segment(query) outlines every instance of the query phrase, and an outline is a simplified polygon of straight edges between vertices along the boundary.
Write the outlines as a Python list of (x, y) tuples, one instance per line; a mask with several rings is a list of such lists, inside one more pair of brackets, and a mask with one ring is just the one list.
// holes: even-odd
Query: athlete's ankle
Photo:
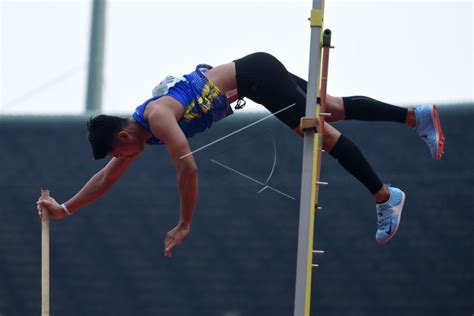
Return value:
[(416, 126), (416, 117), (415, 113), (414, 108), (409, 108), (407, 112), (405, 124), (410, 127), (415, 128)]
[(390, 191), (389, 191), (387, 186), (385, 185), (383, 185), (381, 189), (374, 194), (373, 196), (377, 204), (378, 203), (383, 203), (389, 200), (390, 198)]

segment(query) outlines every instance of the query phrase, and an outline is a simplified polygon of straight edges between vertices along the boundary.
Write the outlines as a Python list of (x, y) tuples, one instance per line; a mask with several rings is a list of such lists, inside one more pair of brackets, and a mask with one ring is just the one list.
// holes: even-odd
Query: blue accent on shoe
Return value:
[(405, 200), (405, 193), (399, 189), (394, 187), (389, 187), (390, 196), (389, 200), (385, 202), (380, 204), (376, 204), (377, 215), (378, 219), (378, 228), (376, 234), (376, 239), (379, 244), (383, 244), (389, 241), (396, 233), (400, 224), (401, 216)]

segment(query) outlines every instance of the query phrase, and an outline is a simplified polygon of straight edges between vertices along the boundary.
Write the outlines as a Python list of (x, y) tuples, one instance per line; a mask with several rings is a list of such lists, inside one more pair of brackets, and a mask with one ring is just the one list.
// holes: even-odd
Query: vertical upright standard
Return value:
[[(324, 14), (324, 0), (313, 0), (313, 6), (310, 19), (311, 29), (310, 50), (309, 73), (306, 101), (306, 114), (301, 123), (301, 128), (304, 134), (303, 158), (300, 203), (297, 258), (294, 312), (294, 316), (309, 316), (310, 314), (312, 262), (313, 250), (314, 220), (315, 212), (317, 207), (319, 172), (318, 168), (322, 146), (322, 140), (321, 129), (317, 130), (320, 114), (320, 107), (317, 102), (320, 80), (321, 52), (321, 46), (322, 30)], [(313, 128), (303, 127), (303, 120), (308, 119), (313, 122)]]
[[(50, 252), (50, 235), (49, 214), (47, 210), (43, 209), (41, 211), (41, 230), (42, 234), (41, 257), (41, 275), (42, 279), (41, 288), (41, 298), (42, 296), (41, 305), (41, 316), (50, 316), (50, 269), (49, 271), (50, 262), (49, 258)], [(49, 190), (41, 190), (41, 199), (49, 199)]]

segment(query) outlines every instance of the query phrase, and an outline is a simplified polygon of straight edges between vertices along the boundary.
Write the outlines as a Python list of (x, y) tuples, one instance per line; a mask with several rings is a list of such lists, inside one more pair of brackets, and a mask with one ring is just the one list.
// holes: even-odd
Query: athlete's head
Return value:
[(137, 134), (137, 130), (131, 123), (129, 119), (105, 115), (100, 115), (90, 119), (87, 125), (87, 137), (91, 145), (94, 159), (101, 159), (108, 155), (115, 157), (132, 157), (141, 153), (144, 148), (144, 143)]

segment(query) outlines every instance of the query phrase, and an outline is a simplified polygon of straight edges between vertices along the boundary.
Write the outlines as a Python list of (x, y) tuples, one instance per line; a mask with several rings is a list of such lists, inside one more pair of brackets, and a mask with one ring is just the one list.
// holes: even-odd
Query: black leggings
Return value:
[(283, 64), (273, 56), (267, 53), (257, 52), (234, 61), (236, 69), (236, 77), (238, 93), (239, 98), (246, 97), (257, 103), (261, 104), (271, 112), (274, 113), (294, 103), (296, 105), (275, 115), (276, 117), (293, 129), (299, 126), (300, 118), (305, 115), (306, 97), (307, 82), (287, 71)]
[[(283, 64), (270, 54), (264, 53), (255, 53), (234, 61), (236, 66), (236, 76), (239, 98), (246, 97), (266, 107), (270, 112), (274, 113), (294, 103), (296, 105), (275, 115), (293, 130), (299, 125), (300, 118), (305, 115), (307, 82), (287, 71)], [(379, 191), (383, 185), (358, 147), (342, 134), (330, 153), (345, 169), (355, 177), (373, 194)], [(398, 108), (390, 105), (383, 104), (375, 100), (359, 97), (344, 99), (347, 112), (355, 112), (349, 119), (368, 119), (373, 116), (372, 112), (384, 112), (388, 109), (394, 109), (399, 112)], [(391, 119), (392, 114), (378, 117), (375, 119), (387, 118)]]
[[(239, 98), (246, 97), (266, 107), (270, 112), (274, 113), (294, 103), (296, 105), (275, 115), (278, 117), (278, 118), (291, 128), (296, 128), (299, 124), (300, 118), (305, 115), (307, 81), (287, 71), (283, 64), (273, 56), (267, 53), (255, 53), (234, 61), (236, 68), (236, 76)], [(404, 123), (407, 115), (407, 109), (378, 101), (364, 96), (343, 97), (343, 102), (346, 120), (381, 121), (389, 121), (393, 122)]]

